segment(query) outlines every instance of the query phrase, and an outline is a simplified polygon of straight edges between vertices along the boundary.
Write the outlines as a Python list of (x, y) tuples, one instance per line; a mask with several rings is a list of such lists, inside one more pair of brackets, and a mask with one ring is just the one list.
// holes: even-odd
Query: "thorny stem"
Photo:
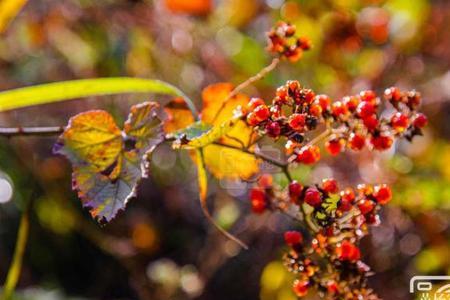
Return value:
[(245, 81), (240, 84), (233, 89), (225, 100), (222, 104), (220, 108), (217, 112), (213, 119), (213, 123), (217, 118), (218, 116), (225, 106), (227, 102), (238, 94), (239, 92), (255, 82), (261, 79), (276, 68), (280, 61), (280, 59), (278, 58), (274, 58), (271, 63), (267, 66), (265, 67), (255, 75), (249, 78)]
[(7, 300), (11, 299), (19, 278), (21, 272), (22, 264), (27, 242), (29, 231), (29, 205), (23, 213), (21, 219), (19, 227), (18, 236), (16, 243), (13, 260), (9, 268), (5, 284), (4, 285), (3, 294), (1, 298), (3, 300)]

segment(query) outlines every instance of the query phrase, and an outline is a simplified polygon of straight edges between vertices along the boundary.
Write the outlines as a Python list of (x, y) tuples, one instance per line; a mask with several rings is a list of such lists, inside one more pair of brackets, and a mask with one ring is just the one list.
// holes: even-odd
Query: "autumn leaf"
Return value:
[[(245, 121), (241, 120), (241, 108), (245, 107), (248, 103), (249, 99), (246, 95), (238, 94), (230, 98), (229, 96), (234, 87), (228, 83), (219, 83), (206, 87), (202, 93), (203, 103), (203, 107), (200, 121), (193, 123), (183, 129), (179, 129), (181, 123), (186, 126), (185, 119), (186, 113), (181, 113), (181, 107), (176, 107), (168, 108), (169, 118), (165, 123), (165, 131), (177, 140), (172, 144), (174, 148), (192, 149), (203, 148), (203, 153), (206, 167), (216, 178), (238, 178), (247, 179), (253, 175), (258, 171), (258, 161), (253, 155), (235, 148), (244, 148), (248, 146), (253, 136), (253, 132), (252, 128), (248, 127)], [(225, 146), (219, 145), (215, 142), (219, 142)], [(255, 147), (250, 147), (250, 151)], [(195, 157), (195, 153), (191, 156)]]
[[(204, 158), (207, 169), (217, 178), (238, 178), (247, 179), (253, 175), (258, 171), (258, 160), (252, 155), (239, 150), (213, 144), (204, 147)], [(206, 123), (216, 126), (226, 123), (233, 119), (237, 107), (246, 107), (250, 99), (245, 94), (238, 94), (228, 100), (229, 95), (233, 89), (232, 85), (228, 83), (218, 83), (205, 88), (202, 94), (203, 102), (203, 108), (201, 114), (201, 120)], [(247, 146), (252, 139), (253, 131), (244, 121), (238, 120), (227, 133), (219, 139), (220, 143), (231, 146), (242, 148)]]
[(82, 113), (72, 118), (64, 132), (59, 138), (54, 147), (54, 152), (65, 155), (71, 162), (73, 166), (73, 188), (77, 190), (84, 206), (89, 208), (92, 216), (97, 220), (108, 222), (115, 217), (118, 211), (124, 209), (129, 199), (135, 196), (136, 187), (141, 178), (147, 176), (146, 169), (147, 156), (163, 139), (162, 124), (156, 113), (159, 104), (152, 102), (146, 102), (132, 107), (128, 118), (124, 125), (124, 131), (120, 130), (109, 113), (98, 110)]
[(164, 132), (171, 133), (183, 129), (187, 127), (194, 122), (194, 117), (184, 101), (184, 98), (176, 98), (168, 104), (164, 109), (166, 113), (167, 117), (164, 123)]

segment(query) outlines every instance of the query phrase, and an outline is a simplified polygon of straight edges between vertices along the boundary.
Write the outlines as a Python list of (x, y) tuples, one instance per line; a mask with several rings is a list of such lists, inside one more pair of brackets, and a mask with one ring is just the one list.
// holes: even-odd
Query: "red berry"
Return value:
[(342, 101), (345, 106), (346, 106), (348, 110), (352, 112), (355, 111), (359, 103), (359, 98), (358, 98), (354, 96), (345, 96)]
[(322, 94), (321, 95), (317, 95), (315, 99), (314, 103), (319, 104), (323, 111), (324, 111), (328, 110), (330, 106), (331, 102), (331, 100), (329, 96)]
[(363, 196), (368, 196), (372, 195), (373, 191), (373, 187), (371, 185), (367, 184), (359, 184), (357, 187), (358, 193)]
[(306, 191), (304, 199), (305, 202), (314, 207), (317, 207), (321, 205), (322, 199), (321, 193), (316, 189), (314, 188), (308, 188)]
[(375, 104), (376, 96), (375, 92), (371, 90), (367, 90), (360, 92), (360, 96), (361, 100), (365, 102), (369, 102)]
[(309, 112), (312, 116), (319, 117), (322, 113), (323, 110), (321, 106), (318, 104), (313, 103), (313, 104), (310, 105)]
[(373, 195), (379, 204), (384, 205), (388, 203), (392, 198), (392, 192), (390, 188), (390, 187), (385, 184), (381, 184), (383, 185), (379, 185), (375, 186)]
[(255, 108), (253, 113), (255, 114), (256, 119), (260, 122), (264, 121), (268, 119), (270, 115), (270, 112), (267, 106), (265, 105), (259, 105), (259, 106)]
[(402, 97), (402, 95), (399, 89), (395, 87), (391, 87), (391, 88), (386, 89), (384, 93), (384, 96), (387, 101), (400, 102)]
[(298, 279), (294, 281), (293, 286), (293, 290), (296, 296), (298, 297), (302, 297), (306, 295), (308, 291), (309, 281), (299, 280)]
[(392, 145), (393, 141), (389, 136), (381, 135), (379, 136), (373, 136), (371, 139), (371, 143), (376, 150), (385, 150), (389, 149)]
[(328, 140), (325, 144), (325, 146), (327, 150), (330, 154), (334, 156), (339, 154), (342, 151), (343, 147), (343, 142), (341, 139), (337, 138), (332, 138), (334, 139)]
[(257, 107), (261, 105), (265, 105), (265, 103), (263, 99), (259, 98), (251, 98), (247, 106), (250, 112), (251, 111), (252, 111)]
[(348, 111), (346, 106), (341, 102), (339, 101), (335, 101), (337, 102), (332, 103), (331, 109), (332, 113), (333, 116), (337, 118), (338, 117), (346, 115)]
[(413, 90), (413, 91), (408, 92), (407, 97), (407, 102), (408, 106), (414, 109), (415, 108), (420, 105), (421, 100), (421, 96), (420, 93), (417, 92)]
[(276, 95), (280, 102), (285, 103), (286, 103), (288, 95), (288, 92), (286, 87), (282, 86), (283, 87), (279, 87), (276, 92)]
[(379, 215), (375, 214), (370, 214), (366, 216), (365, 215), (366, 221), (367, 223), (371, 225), (377, 226), (378, 225), (381, 223)]
[(298, 154), (297, 155), (297, 162), (299, 162), (305, 164), (313, 164), (320, 160), (320, 151), (319, 147), (315, 145), (310, 145), (312, 146), (305, 146), (300, 149)]
[(345, 240), (336, 249), (336, 253), (339, 259), (342, 260), (352, 261), (356, 261), (360, 259), (360, 252), (359, 248), (349, 241)]
[(365, 126), (366, 126), (369, 131), (374, 131), (377, 127), (379, 123), (379, 122), (375, 114), (374, 114), (367, 117), (363, 118), (363, 122)]
[(306, 37), (299, 37), (298, 40), (299, 47), (303, 50), (306, 50), (304, 51), (311, 49), (312, 45), (312, 43), (310, 39)]
[(365, 215), (373, 211), (375, 205), (373, 201), (367, 199), (363, 199), (358, 202), (358, 207), (362, 214)]
[(359, 117), (363, 119), (364, 119), (374, 114), (375, 112), (375, 107), (372, 103), (365, 101), (363, 101), (358, 105), (356, 110)]
[(304, 128), (306, 123), (306, 116), (303, 114), (292, 114), (289, 121), (289, 126), (293, 129), (299, 131), (303, 131)]
[(391, 124), (394, 129), (399, 132), (403, 132), (408, 126), (409, 120), (408, 116), (405, 115), (399, 112), (398, 112), (392, 116), (391, 120)]
[(253, 188), (250, 192), (250, 198), (252, 207), (252, 211), (259, 214), (264, 212), (266, 208), (266, 201), (265, 192), (262, 190), (258, 188)]
[(348, 147), (353, 150), (355, 151), (359, 151), (360, 150), (364, 147), (365, 143), (365, 137), (360, 134), (354, 133), (352, 132), (349, 137), (348, 143)]
[(297, 231), (286, 231), (284, 234), (284, 238), (285, 242), (288, 246), (292, 246), (300, 244), (303, 242), (303, 237), (301, 233)]
[(294, 180), (288, 185), (289, 195), (292, 197), (298, 197), (301, 195), (303, 188), (303, 187), (300, 183), (295, 180)]
[(339, 290), (338, 285), (335, 280), (331, 280), (327, 282), (327, 289), (328, 293), (333, 294), (339, 293), (338, 292)]
[(349, 201), (344, 198), (341, 198), (338, 204), (338, 209), (343, 212), (351, 211), (352, 205)]
[(265, 211), (266, 207), (266, 203), (261, 201), (251, 201), (252, 209), (253, 212), (257, 214), (261, 214)]
[(315, 97), (315, 92), (309, 89), (304, 89), (303, 91), (302, 89), (303, 98), (305, 102), (305, 103), (310, 104), (312, 103)]
[(273, 183), (273, 179), (272, 175), (268, 174), (262, 174), (258, 180), (258, 184), (261, 188), (266, 189), (272, 187)]
[(266, 129), (267, 135), (268, 135), (273, 138), (278, 138), (281, 132), (281, 127), (278, 122), (270, 122), (266, 125)]
[(254, 113), (252, 112), (250, 112), (247, 116), (247, 121), (248, 125), (253, 126), (255, 126), (259, 124), (259, 122), (256, 117)]
[(275, 105), (270, 108), (271, 117), (274, 119), (280, 118), (282, 116), (281, 107), (276, 105)]
[(355, 199), (355, 194), (353, 189), (351, 188), (346, 188), (340, 193), (341, 199), (342, 200), (344, 200), (349, 203), (352, 204)]
[(331, 178), (327, 178), (329, 179), (323, 179), (322, 182), (322, 189), (326, 192), (332, 194), (334, 194), (338, 192), (338, 185), (336, 180)]
[(259, 188), (255, 187), (256, 188), (252, 188), (250, 192), (250, 197), (251, 201), (260, 201), (264, 202), (265, 200), (265, 192)]
[(289, 88), (289, 90), (293, 92), (301, 88), (301, 87), (300, 83), (296, 80), (290, 80), (286, 82), (286, 84)]
[(424, 114), (420, 113), (418, 113), (415, 117), (413, 123), (414, 126), (418, 128), (422, 128), (426, 126), (428, 122), (427, 118)]

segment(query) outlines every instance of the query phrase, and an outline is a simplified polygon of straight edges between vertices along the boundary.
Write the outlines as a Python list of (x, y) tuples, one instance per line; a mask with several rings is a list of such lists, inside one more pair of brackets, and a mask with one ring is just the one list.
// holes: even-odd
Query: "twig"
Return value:
[(4, 285), (4, 290), (1, 300), (7, 300), (11, 299), (18, 281), (21, 272), (22, 264), (28, 238), (29, 230), (29, 204), (22, 215), (19, 227), (18, 236), (16, 243), (13, 260), (9, 268), (5, 284)]
[(307, 147), (308, 147), (316, 144), (322, 140), (323, 139), (329, 136), (332, 132), (332, 130), (328, 128), (321, 133), (315, 137), (304, 146)]
[(7, 138), (18, 136), (50, 136), (59, 134), (63, 132), (65, 127), (61, 126), (55, 126), (53, 127), (20, 127), (4, 128), (0, 128), (0, 136), (9, 137)]
[(261, 79), (276, 68), (281, 59), (278, 58), (274, 58), (270, 64), (262, 69), (262, 70), (255, 75), (249, 78), (245, 81), (240, 84), (233, 89), (228, 96), (223, 102), (220, 107), (213, 119), (213, 123), (217, 118), (218, 116), (225, 106), (227, 102), (238, 94), (239, 92), (253, 83)]
[(251, 151), (247, 149), (227, 144), (225, 144), (218, 142), (214, 142), (213, 144), (220, 146), (221, 146), (232, 149), (238, 150), (245, 153), (250, 154), (276, 166), (282, 168), (282, 169), (287, 167), (287, 165), (285, 162), (281, 162), (277, 160), (263, 154)]

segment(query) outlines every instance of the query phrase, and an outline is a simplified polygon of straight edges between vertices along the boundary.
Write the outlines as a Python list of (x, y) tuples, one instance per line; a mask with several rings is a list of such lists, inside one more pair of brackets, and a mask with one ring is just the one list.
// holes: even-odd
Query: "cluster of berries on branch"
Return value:
[[(364, 148), (382, 151), (390, 148), (393, 144), (395, 138), (404, 137), (409, 140), (422, 133), (421, 129), (428, 123), (426, 116), (416, 111), (422, 99), (417, 91), (403, 92), (394, 87), (386, 89), (383, 98), (378, 97), (373, 91), (367, 90), (353, 96), (347, 96), (340, 100), (332, 102), (331, 98), (326, 95), (318, 95), (310, 89), (303, 88), (298, 81), (293, 80), (278, 88), (272, 103), (268, 105), (260, 98), (252, 98), (246, 110), (246, 122), (251, 126), (261, 135), (266, 135), (275, 139), (283, 137), (287, 140), (285, 146), (287, 154), (291, 156), (290, 161), (311, 165), (319, 161), (321, 156), (319, 147), (313, 143), (306, 143), (307, 137), (321, 124), (325, 129), (326, 137), (325, 148), (330, 155), (337, 155), (347, 148), (358, 152)], [(390, 108), (390, 113), (382, 113), (382, 98), (385, 99), (383, 108)]]
[(303, 52), (311, 48), (311, 43), (309, 39), (305, 37), (296, 37), (296, 30), (295, 26), (282, 21), (277, 23), (275, 27), (270, 30), (267, 34), (268, 38), (268, 45), (267, 50), (271, 53), (277, 55), (283, 59), (287, 59), (291, 62), (295, 62), (302, 58)]
[[(387, 88), (380, 97), (371, 89), (334, 101), (328, 95), (316, 94), (313, 90), (303, 87), (297, 80), (290, 80), (278, 88), (270, 104), (259, 98), (252, 98), (246, 107), (240, 108), (241, 116), (260, 137), (266, 136), (276, 140), (283, 140), (287, 157), (283, 170), (290, 182), (285, 188), (276, 185), (269, 174), (262, 175), (250, 192), (251, 209), (254, 213), (261, 214), (267, 211), (280, 211), (298, 222), (303, 231), (286, 231), (284, 237), (288, 250), (284, 257), (285, 265), (297, 278), (293, 284), (293, 291), (299, 298), (316, 292), (321, 298), (350, 300), (359, 299), (378, 300), (378, 296), (367, 286), (367, 277), (371, 275), (370, 268), (361, 261), (362, 254), (359, 246), (361, 239), (369, 233), (369, 227), (380, 225), (379, 211), (392, 199), (391, 188), (385, 184), (373, 185), (361, 184), (356, 187), (339, 188), (337, 181), (331, 178), (324, 179), (320, 184), (306, 185), (290, 178), (289, 167), (293, 164), (313, 165), (322, 158), (318, 143), (324, 140), (324, 148), (332, 157), (346, 150), (357, 152), (363, 149), (381, 151), (390, 150), (396, 138), (404, 138), (411, 141), (415, 135), (422, 135), (422, 129), (427, 123), (427, 116), (417, 111), (421, 101), (421, 95), (415, 91), (402, 91), (395, 87)], [(312, 48), (309, 40), (295, 36), (295, 26), (280, 21), (268, 34), (269, 42), (268, 51), (292, 62), (300, 59), (304, 51)]]
[[(378, 299), (372, 290), (366, 288), (366, 279), (370, 274), (370, 268), (361, 261), (360, 240), (369, 233), (369, 226), (375, 226), (380, 223), (379, 212), (382, 206), (388, 204), (392, 197), (391, 188), (384, 184), (374, 185), (360, 184), (354, 189), (350, 187), (340, 189), (336, 180), (332, 178), (325, 179), (319, 184), (305, 186), (293, 179), (285, 189), (274, 184), (271, 175), (263, 174), (250, 192), (250, 198), (253, 212), (260, 214), (266, 211), (280, 211), (302, 222), (308, 217), (308, 227), (304, 228), (305, 236), (300, 231), (286, 231), (284, 237), (289, 249), (284, 258), (285, 264), (290, 272), (295, 273), (297, 278), (293, 285), (293, 290), (298, 297), (304, 297), (313, 287), (323, 298), (332, 299), (367, 299)], [(309, 214), (305, 215), (305, 207)]]

